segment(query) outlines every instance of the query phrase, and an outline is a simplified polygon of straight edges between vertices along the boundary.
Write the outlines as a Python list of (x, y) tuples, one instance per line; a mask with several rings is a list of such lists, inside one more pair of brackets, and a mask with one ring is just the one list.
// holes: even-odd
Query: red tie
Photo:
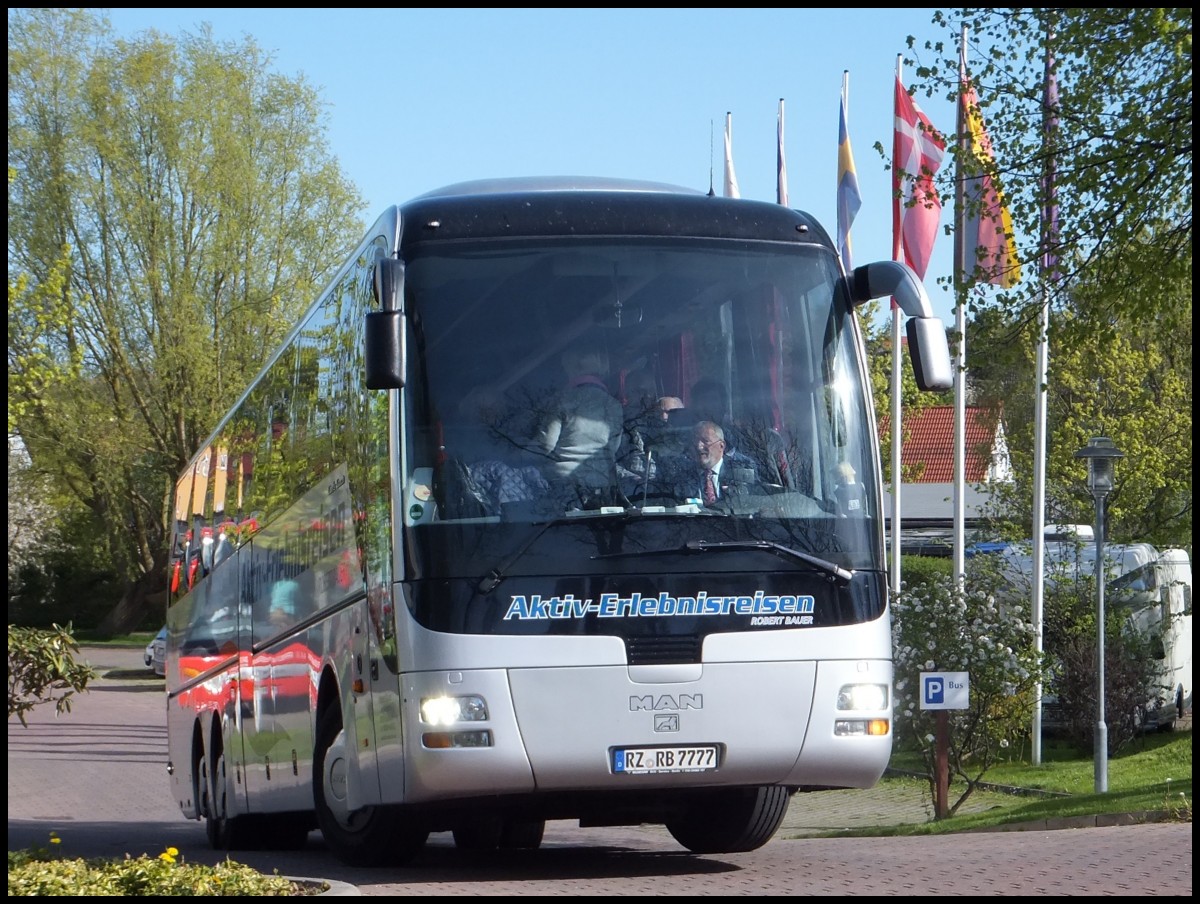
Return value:
[(716, 502), (717, 497), (714, 479), (714, 474), (712, 470), (706, 470), (705, 473), (703, 493), (704, 503), (710, 505)]

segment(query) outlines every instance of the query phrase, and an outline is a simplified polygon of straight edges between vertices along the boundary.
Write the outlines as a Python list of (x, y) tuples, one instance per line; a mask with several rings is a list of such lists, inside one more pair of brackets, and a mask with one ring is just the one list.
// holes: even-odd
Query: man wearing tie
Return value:
[(725, 440), (723, 429), (713, 421), (702, 421), (695, 428), (695, 448), (697, 460), (701, 473), (700, 497), (705, 505), (714, 505), (720, 496), (720, 474), (724, 461)]
[(724, 432), (721, 426), (712, 421), (706, 420), (696, 424), (692, 432), (691, 461), (678, 475), (675, 492), (681, 498), (699, 498), (705, 506), (717, 505), (724, 496), (747, 491), (746, 483), (754, 480), (752, 465), (749, 461), (735, 461), (725, 454), (726, 444)]

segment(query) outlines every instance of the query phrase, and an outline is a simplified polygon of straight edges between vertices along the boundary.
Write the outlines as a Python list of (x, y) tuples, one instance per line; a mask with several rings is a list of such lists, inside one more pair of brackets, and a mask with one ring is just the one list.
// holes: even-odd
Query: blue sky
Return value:
[[(724, 115), (732, 113), (733, 162), (743, 198), (775, 201), (777, 114), (781, 97), (785, 108), (785, 147), (790, 206), (809, 211), (835, 234), (838, 106), (843, 70), (849, 70), (849, 129), (863, 203), (852, 228), (855, 264), (892, 257), (890, 174), (873, 146), (879, 141), (890, 156), (893, 114), (892, 88), (898, 54), (906, 53), (906, 37), (953, 42), (949, 32), (930, 23), (935, 9), (418, 9), (112, 8), (107, 11), (118, 34), (128, 37), (151, 28), (176, 38), (209, 22), (216, 39), (236, 41), (247, 35), (272, 56), (274, 70), (290, 76), (304, 75), (327, 103), (329, 147), (368, 203), (362, 219), (370, 221), (386, 207), (442, 186), (472, 179), (527, 175), (613, 176), (672, 183), (700, 190), (722, 190)], [(925, 282), (936, 313), (953, 326), (953, 300), (935, 281), (951, 272), (951, 240), (939, 234)], [(947, 100), (917, 96), (935, 126), (952, 133), (955, 109)], [(944, 198), (943, 223), (951, 217), (951, 199)], [(906, 87), (915, 81), (910, 67), (902, 74)]]

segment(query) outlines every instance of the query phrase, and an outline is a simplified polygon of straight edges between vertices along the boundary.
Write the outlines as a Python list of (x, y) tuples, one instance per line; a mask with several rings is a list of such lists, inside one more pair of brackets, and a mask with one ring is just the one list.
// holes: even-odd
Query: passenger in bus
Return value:
[(275, 583), (271, 591), (268, 613), (269, 624), (276, 627), (283, 627), (295, 622), (297, 614), (297, 596), (299, 589), (299, 583), (290, 579), (282, 579)]
[(567, 376), (567, 384), (551, 401), (535, 436), (536, 449), (543, 457), (542, 469), (546, 478), (567, 507), (595, 508), (602, 504), (618, 504), (619, 498), (617, 455), (622, 441), (624, 417), (621, 403), (610, 391), (606, 382), (609, 373), (608, 356), (602, 349), (576, 344), (562, 355), (562, 364)]
[(643, 366), (630, 371), (624, 376), (622, 388), (623, 426), (622, 439), (618, 454), (618, 463), (636, 474), (644, 474), (648, 434), (661, 419), (657, 405), (657, 388), (653, 372)]
[(680, 398), (672, 396), (665, 396), (657, 399), (657, 418), (652, 429), (647, 430), (647, 443), (656, 461), (669, 470), (672, 465), (687, 461), (691, 453), (692, 434), (697, 420), (692, 412), (687, 409)]
[(838, 513), (844, 516), (865, 516), (863, 509), (865, 498), (865, 487), (859, 482), (854, 468), (848, 461), (840, 461), (835, 470), (837, 484), (834, 494), (838, 504)]
[(690, 405), (698, 417), (710, 420), (722, 426), (726, 436), (729, 452), (737, 452), (753, 459), (763, 482), (780, 487), (793, 487), (793, 479), (784, 439), (764, 417), (751, 417), (746, 423), (734, 423), (730, 415), (727, 393), (723, 383), (712, 379), (702, 379), (692, 386)]

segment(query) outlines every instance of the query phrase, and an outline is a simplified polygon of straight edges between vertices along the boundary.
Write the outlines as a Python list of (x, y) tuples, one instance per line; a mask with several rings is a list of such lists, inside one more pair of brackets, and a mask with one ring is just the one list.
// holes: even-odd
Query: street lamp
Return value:
[(1093, 437), (1086, 446), (1075, 453), (1075, 457), (1087, 459), (1088, 470), (1087, 485), (1094, 500), (1096, 513), (1095, 536), (1095, 573), (1098, 620), (1097, 717), (1094, 745), (1094, 787), (1096, 793), (1107, 793), (1107, 729), (1105, 721), (1105, 584), (1104, 545), (1105, 501), (1114, 486), (1115, 460), (1125, 456), (1108, 437)]

